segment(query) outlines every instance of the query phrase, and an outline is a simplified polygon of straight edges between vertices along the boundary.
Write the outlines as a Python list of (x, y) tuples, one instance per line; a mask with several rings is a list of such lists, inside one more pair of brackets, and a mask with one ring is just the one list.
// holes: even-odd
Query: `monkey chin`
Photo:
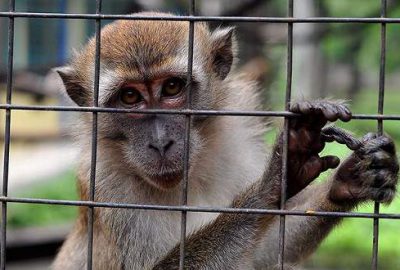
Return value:
[(169, 190), (175, 188), (181, 181), (183, 177), (183, 172), (181, 171), (177, 171), (175, 172), (171, 172), (169, 173), (152, 175), (150, 176), (146, 179), (148, 183), (157, 188), (163, 190)]

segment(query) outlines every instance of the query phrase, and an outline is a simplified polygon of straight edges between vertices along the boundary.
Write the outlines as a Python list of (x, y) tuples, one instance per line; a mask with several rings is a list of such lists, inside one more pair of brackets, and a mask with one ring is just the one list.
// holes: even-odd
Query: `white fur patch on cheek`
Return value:
[(191, 127), (191, 130), (190, 139), (191, 137), (189, 149), (190, 153), (189, 155), (190, 161), (191, 163), (195, 163), (198, 159), (199, 158), (198, 155), (201, 151), (203, 147), (204, 143), (199, 133), (196, 129), (192, 128)]

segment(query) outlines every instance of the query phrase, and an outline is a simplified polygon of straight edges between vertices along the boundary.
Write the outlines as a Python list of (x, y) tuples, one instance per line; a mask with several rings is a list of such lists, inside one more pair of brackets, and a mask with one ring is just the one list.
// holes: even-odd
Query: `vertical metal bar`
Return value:
[[(91, 166), (90, 177), (89, 198), (90, 202), (95, 200), (95, 186), (96, 172), (97, 150), (97, 143), (98, 121), (98, 112), (92, 112), (92, 127), (91, 150)], [(94, 77), (93, 100), (93, 106), (98, 108), (99, 81), (100, 66), (101, 28), (101, 19), (96, 19), (95, 24), (95, 68)], [(93, 234), (94, 212), (94, 208), (89, 206), (88, 211), (88, 230), (87, 269), (90, 270), (92, 269), (93, 257)], [(101, 10), (102, 0), (96, 0), (96, 14), (100, 14)]]
[[(8, 52), (7, 75), (6, 104), (11, 104), (12, 98), (13, 67), (14, 39), (14, 17), (9, 17), (8, 32)], [(7, 197), (8, 193), (9, 160), (10, 142), (11, 113), (11, 109), (6, 109), (5, 122), (5, 131), (4, 150), (3, 173), (3, 177), (2, 196)], [(7, 214), (7, 202), (3, 201), (1, 205), (1, 240), (0, 269), (4, 270), (6, 266), (6, 248)], [(14, 13), (15, 9), (15, 0), (9, 0), (9, 11)]]
[[(181, 205), (187, 205), (188, 182), (189, 172), (190, 134), (191, 119), (191, 115), (186, 115), (185, 129), (184, 148), (184, 160), (183, 169), (184, 173), (181, 188)], [(190, 20), (189, 25), (188, 48), (188, 60), (187, 75), (188, 97), (186, 106), (187, 110), (191, 108), (191, 89), (192, 81), (193, 59), (194, 32), (194, 22)], [(181, 224), (180, 247), (180, 252), (179, 269), (184, 270), (185, 246), (186, 233), (187, 219), (187, 212), (182, 210), (181, 215)], [(189, 15), (195, 15), (195, 0), (191, 0), (189, 8)]]
[[(383, 114), (384, 104), (385, 79), (385, 75), (386, 55), (386, 23), (381, 23), (381, 42), (380, 47), (381, 45), (380, 62), (379, 87), (378, 108), (378, 114)], [(385, 18), (387, 15), (387, 0), (381, 0), (381, 18)], [(382, 119), (378, 119), (378, 133), (381, 134), (383, 133), (383, 121)]]
[[(381, 23), (381, 45), (380, 62), (379, 85), (378, 108), (378, 114), (383, 114), (384, 104), (385, 79), (386, 52), (386, 23)], [(371, 269), (375, 270), (378, 269), (378, 255), (379, 233), (379, 218), (377, 217), (373, 219), (373, 241), (372, 258)], [(381, 0), (381, 16), (382, 18), (386, 17), (387, 13), (387, 0)], [(378, 134), (383, 134), (383, 120), (378, 118), (377, 124)], [(380, 210), (380, 204), (377, 202), (375, 202), (374, 207), (374, 213), (379, 214)]]
[[(289, 130), (289, 119), (285, 117), (284, 124), (283, 144), (282, 163), (282, 176), (281, 193), (281, 197), (280, 208), (283, 209), (285, 208), (286, 195), (287, 179), (288, 148)], [(293, 23), (288, 23), (288, 27), (287, 56), (287, 80), (286, 84), (285, 105), (285, 110), (288, 111), (290, 105), (292, 85), (292, 77), (293, 35)], [(280, 216), (279, 239), (279, 252), (278, 263), (281, 270), (285, 269), (284, 268), (284, 256), (285, 228), (285, 222), (286, 218), (285, 214)], [(288, 17), (293, 17), (293, 0), (288, 0)]]

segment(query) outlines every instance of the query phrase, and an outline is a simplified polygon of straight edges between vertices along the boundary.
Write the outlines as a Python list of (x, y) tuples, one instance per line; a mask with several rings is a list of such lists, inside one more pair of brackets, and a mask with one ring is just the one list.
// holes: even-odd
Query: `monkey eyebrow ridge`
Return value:
[(133, 82), (138, 83), (143, 83), (145, 84), (154, 80), (158, 78), (165, 78), (165, 80), (169, 78), (173, 78), (173, 77), (181, 79), (185, 82), (185, 87), (192, 86), (190, 87), (195, 87), (198, 83), (193, 74), (188, 82), (187, 77), (187, 72), (158, 72), (160, 73), (155, 73), (149, 78), (127, 77), (128, 78), (117, 77), (117, 79), (109, 80), (102, 80), (103, 76), (107, 77), (112, 75), (109, 74), (100, 76), (100, 81), (99, 88), (100, 86), (99, 104), (104, 106), (109, 107), (113, 101), (119, 93), (120, 88), (125, 85)]

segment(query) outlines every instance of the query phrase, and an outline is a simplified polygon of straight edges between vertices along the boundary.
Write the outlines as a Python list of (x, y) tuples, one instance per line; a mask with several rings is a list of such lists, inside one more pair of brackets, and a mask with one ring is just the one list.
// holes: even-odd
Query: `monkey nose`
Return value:
[(172, 140), (158, 140), (151, 143), (149, 143), (148, 147), (153, 150), (157, 152), (162, 157), (164, 157), (167, 151), (171, 148), (174, 143), (174, 141)]

